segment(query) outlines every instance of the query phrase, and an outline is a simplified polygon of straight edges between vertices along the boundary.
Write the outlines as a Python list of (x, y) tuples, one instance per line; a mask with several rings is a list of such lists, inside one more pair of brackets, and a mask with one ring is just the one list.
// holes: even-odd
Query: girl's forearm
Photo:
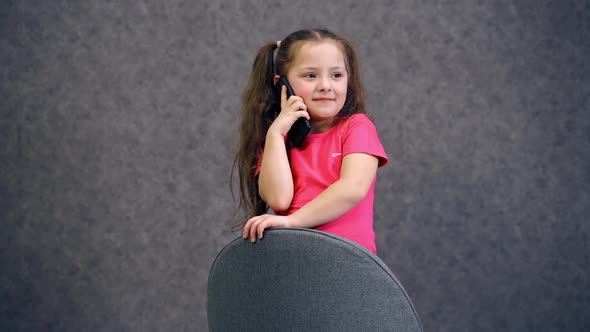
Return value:
[(313, 228), (321, 225), (340, 217), (363, 200), (368, 192), (361, 190), (358, 185), (352, 181), (344, 179), (340, 179), (334, 183), (314, 199), (294, 213), (289, 216), (291, 220), (290, 227)]
[(291, 170), (288, 159), (284, 138), (282, 135), (273, 133), (269, 130), (266, 137), (263, 159), (261, 165), (258, 182), (259, 186), (259, 193), (262, 199), (275, 211), (283, 211), (288, 209), (293, 198), (294, 188)]

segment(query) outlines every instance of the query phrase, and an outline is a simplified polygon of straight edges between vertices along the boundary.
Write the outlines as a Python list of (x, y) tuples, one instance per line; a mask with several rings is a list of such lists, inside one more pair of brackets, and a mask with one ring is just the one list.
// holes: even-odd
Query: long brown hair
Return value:
[(361, 113), (366, 114), (364, 88), (361, 81), (358, 58), (350, 41), (325, 29), (307, 29), (294, 32), (281, 41), (276, 56), (273, 61), (274, 52), (277, 48), (277, 42), (269, 42), (260, 48), (253, 63), (251, 75), (242, 95), (241, 101), (242, 109), (242, 119), (240, 129), (240, 140), (232, 171), (237, 167), (239, 176), (240, 200), (239, 208), (244, 211), (244, 218), (235, 228), (243, 227), (248, 218), (266, 213), (269, 207), (258, 194), (258, 185), (255, 173), (265, 142), (266, 133), (275, 118), (271, 109), (274, 103), (273, 96), (273, 79), (275, 74), (286, 75), (299, 49), (304, 42), (319, 42), (327, 40), (332, 40), (336, 42), (344, 55), (348, 77), (348, 82), (346, 100), (341, 111), (334, 117), (336, 121), (354, 114)]

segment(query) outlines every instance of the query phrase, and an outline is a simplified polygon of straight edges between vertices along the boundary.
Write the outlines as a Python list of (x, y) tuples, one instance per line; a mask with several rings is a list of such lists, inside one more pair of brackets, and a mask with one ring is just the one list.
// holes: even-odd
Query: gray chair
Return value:
[(387, 266), (377, 256), (356, 243), (328, 233), (307, 229), (278, 229), (266, 229), (264, 238), (253, 243), (238, 237), (219, 252), (211, 268), (208, 281), (208, 297), (207, 310), (210, 332), (221, 331), (423, 331), (417, 314), (404, 288)]

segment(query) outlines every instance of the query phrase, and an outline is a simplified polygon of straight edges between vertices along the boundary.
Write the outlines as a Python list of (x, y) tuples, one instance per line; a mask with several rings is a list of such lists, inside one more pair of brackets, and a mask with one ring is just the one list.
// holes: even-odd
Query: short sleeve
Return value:
[(343, 143), (342, 152), (344, 156), (351, 153), (366, 153), (377, 157), (379, 161), (378, 167), (383, 167), (388, 163), (388, 159), (378, 135), (376, 127), (372, 121), (364, 114), (355, 114), (348, 119), (345, 128), (343, 135)]

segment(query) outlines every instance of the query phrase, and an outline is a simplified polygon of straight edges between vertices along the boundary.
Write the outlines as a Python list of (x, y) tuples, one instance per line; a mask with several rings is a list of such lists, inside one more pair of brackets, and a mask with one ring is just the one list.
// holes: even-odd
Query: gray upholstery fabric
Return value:
[(208, 283), (208, 319), (210, 331), (242, 331), (246, 330), (271, 331), (422, 331), (421, 325), (415, 310), (405, 290), (389, 268), (375, 255), (361, 246), (342, 238), (327, 233), (306, 229), (268, 229), (263, 239), (253, 243), (238, 237), (221, 250), (211, 268)]

